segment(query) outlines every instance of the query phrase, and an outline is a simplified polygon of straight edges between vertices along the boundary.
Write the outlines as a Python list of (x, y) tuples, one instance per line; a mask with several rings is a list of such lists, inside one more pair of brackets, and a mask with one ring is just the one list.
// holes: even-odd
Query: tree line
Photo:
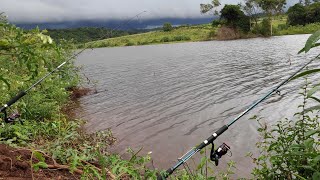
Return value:
[(114, 30), (106, 28), (90, 27), (80, 27), (82, 28), (62, 29), (49, 29), (47, 30), (47, 34), (54, 39), (54, 40), (59, 41), (60, 39), (71, 40), (76, 43), (82, 43), (99, 40), (103, 38), (105, 39), (127, 35), (136, 33), (138, 32), (132, 31)]
[[(244, 0), (243, 3), (236, 5), (225, 4), (223, 8), (218, 12), (218, 8), (221, 4), (219, 0), (213, 0), (207, 4), (200, 4), (200, 12), (204, 14), (208, 14), (208, 13), (221, 16), (218, 20), (214, 20), (212, 23), (213, 26), (223, 25), (245, 33), (251, 32), (255, 34), (260, 34), (265, 36), (269, 36), (273, 34), (273, 29), (272, 25), (273, 17), (276, 15), (284, 14), (284, 9), (286, 5), (286, 0)], [(287, 25), (303, 25), (311, 23), (320, 22), (320, 4), (319, 0), (309, 1), (311, 0), (300, 0), (301, 1), (288, 9), (287, 14), (288, 16), (287, 21)], [(259, 22), (259, 18), (264, 17), (262, 21), (263, 22)]]
[(310, 4), (309, 0), (308, 3), (302, 4), (303, 3), (298, 3), (293, 6), (289, 8), (287, 13), (288, 15), (288, 25), (294, 25), (292, 26), (299, 25), (303, 25), (318, 22), (320, 22), (320, 2), (318, 2)]

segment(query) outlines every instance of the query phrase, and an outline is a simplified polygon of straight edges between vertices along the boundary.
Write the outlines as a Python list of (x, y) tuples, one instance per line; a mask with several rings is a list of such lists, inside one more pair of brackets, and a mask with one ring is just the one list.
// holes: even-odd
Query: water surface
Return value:
[[(297, 55), (298, 51), (302, 48), (309, 35), (288, 36), (229, 41), (216, 41), (132, 47), (104, 48), (86, 51), (77, 59), (77, 64), (83, 65), (83, 72), (89, 79), (98, 81), (97, 86), (98, 93), (81, 98), (80, 116), (88, 121), (86, 129), (91, 132), (111, 128), (118, 140), (113, 150), (123, 154), (128, 146), (137, 149), (142, 146), (144, 153), (151, 151), (156, 167), (161, 168), (171, 167), (177, 158), (181, 156), (193, 146), (201, 142), (223, 125), (229, 122), (256, 100), (286, 78), (310, 58), (315, 56), (315, 53)], [(228, 160), (234, 160), (237, 164), (236, 172), (238, 177), (244, 176), (248, 177), (253, 164), (249, 158), (245, 156), (247, 152), (252, 151), (256, 153), (255, 144), (259, 138), (257, 131), (257, 122), (247, 120), (256, 114), (264, 118), (266, 122), (271, 123), (286, 117), (291, 117), (302, 100), (298, 92), (304, 80), (298, 80), (288, 84), (281, 89), (281, 95), (274, 95), (236, 123), (230, 129), (217, 139), (216, 144), (226, 143), (232, 147), (232, 157), (225, 156), (221, 162), (220, 169), (224, 168)], [(316, 62), (310, 66), (315, 66), (320, 63)]]

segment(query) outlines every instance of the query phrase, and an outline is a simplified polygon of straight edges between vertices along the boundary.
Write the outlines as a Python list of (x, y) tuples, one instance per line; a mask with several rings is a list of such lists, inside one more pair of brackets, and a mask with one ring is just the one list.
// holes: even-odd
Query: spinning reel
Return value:
[(228, 145), (224, 143), (221, 145), (215, 150), (214, 149), (214, 145), (212, 142), (212, 148), (210, 153), (210, 157), (211, 161), (214, 161), (216, 166), (218, 166), (219, 162), (219, 160), (223, 155), (228, 154), (226, 153), (230, 150), (230, 146), (228, 146)]
[(16, 123), (14, 122), (19, 121), (22, 125), (23, 123), (22, 121), (19, 117), (22, 115), (17, 112), (15, 112), (8, 116), (6, 111), (5, 110), (1, 112), (4, 114), (3, 120), (6, 122), (4, 123)]

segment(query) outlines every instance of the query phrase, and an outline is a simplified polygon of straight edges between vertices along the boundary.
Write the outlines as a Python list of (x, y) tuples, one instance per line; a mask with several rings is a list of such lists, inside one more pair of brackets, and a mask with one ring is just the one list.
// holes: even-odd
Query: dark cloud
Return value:
[(131, 0), (121, 1), (117, 0), (1, 0), (0, 3), (1, 11), (5, 12), (8, 16), (10, 21), (19, 23), (38, 22), (53, 22), (79, 20), (104, 20), (125, 19), (134, 15), (142, 11), (148, 11), (140, 18), (144, 19), (161, 18), (181, 18), (202, 17), (199, 11), (199, 4), (210, 2), (206, 0)]
[[(200, 14), (199, 8), (199, 4), (204, 3), (208, 3), (212, 0), (1, 0), (0, 3), (1, 11), (7, 14), (11, 22), (20, 23), (29, 23), (60, 22), (67, 21), (90, 20), (116, 20), (127, 19), (143, 11), (148, 11), (144, 14), (139, 18), (144, 19), (169, 18), (191, 18), (208, 17), (209, 15), (205, 16)], [(242, 0), (221, 0), (221, 4), (238, 4)], [(290, 6), (293, 1), (297, 2), (298, 0), (288, 0)]]

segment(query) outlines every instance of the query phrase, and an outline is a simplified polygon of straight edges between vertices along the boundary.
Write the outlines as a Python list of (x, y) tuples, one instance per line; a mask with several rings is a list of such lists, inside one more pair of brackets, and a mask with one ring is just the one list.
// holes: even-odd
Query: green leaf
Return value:
[(298, 74), (289, 80), (291, 81), (298, 78), (311, 74), (315, 73), (320, 72), (320, 69), (311, 69), (313, 70), (308, 70)]
[(310, 96), (312, 97), (308, 97), (320, 103), (320, 99), (317, 98), (313, 96)]
[[(320, 46), (320, 43), (318, 43), (314, 44), (311, 48), (313, 48), (319, 46)], [(299, 54), (305, 51), (305, 47), (301, 49), (298, 53)]]
[(320, 110), (320, 105), (315, 105), (317, 106), (313, 106), (305, 109), (304, 112), (307, 112), (315, 110)]
[(314, 173), (313, 174), (312, 179), (315, 180), (319, 180), (320, 178), (320, 172), (316, 172)]
[(43, 153), (37, 152), (39, 151), (34, 151), (33, 153), (37, 160), (41, 161), (42, 162), (46, 161), (45, 160), (45, 159), (42, 154)]
[(8, 87), (10, 90), (11, 87), (8, 81), (9, 80), (7, 80), (2, 76), (0, 76), (0, 80), (4, 82)]
[(317, 106), (314, 106), (304, 109), (303, 113), (304, 111), (305, 113), (310, 111), (319, 110), (320, 110), (320, 105), (315, 105)]
[(316, 32), (309, 37), (306, 43), (304, 49), (306, 50), (304, 50), (306, 54), (314, 45), (316, 45), (317, 42), (320, 38), (320, 30)]
[(304, 143), (305, 147), (308, 148), (312, 148), (314, 143), (314, 139), (310, 138), (304, 141)]
[(309, 98), (310, 97), (315, 93), (320, 90), (320, 86), (316, 86), (312, 88), (312, 89), (307, 92), (307, 97)]
[(11, 44), (7, 41), (9, 40), (4, 39), (0, 39), (0, 47), (6, 47), (10, 45)]
[(38, 171), (40, 167), (41, 168), (48, 168), (48, 165), (44, 162), (39, 162), (35, 164), (32, 165), (34, 166), (32, 166), (35, 171)]
[(299, 166), (297, 167), (301, 167), (308, 170), (316, 171), (312, 166), (302, 165), (303, 166)]
[(197, 167), (197, 171), (198, 170), (202, 169), (206, 162), (206, 157), (202, 157), (200, 162)]
[(320, 160), (320, 155), (319, 155), (312, 160), (314, 164), (317, 164)]
[(318, 129), (314, 130), (313, 130), (306, 132), (305, 137), (309, 137), (317, 133), (318, 132), (320, 132), (320, 130)]

